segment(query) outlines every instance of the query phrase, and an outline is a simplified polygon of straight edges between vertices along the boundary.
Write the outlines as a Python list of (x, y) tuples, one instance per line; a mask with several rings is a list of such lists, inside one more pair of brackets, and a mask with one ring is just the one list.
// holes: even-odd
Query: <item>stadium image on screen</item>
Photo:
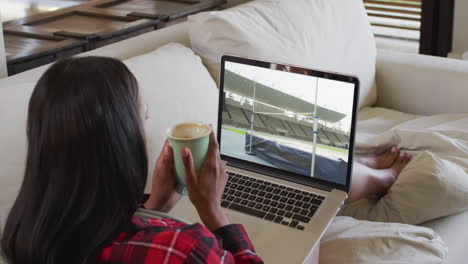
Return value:
[(274, 64), (267, 68), (231, 62), (226, 62), (224, 76), (224, 100), (222, 116), (221, 153), (228, 156), (284, 170), (341, 184), (345, 184), (347, 172), (354, 88), (354, 83), (344, 82), (311, 76), (306, 70)]

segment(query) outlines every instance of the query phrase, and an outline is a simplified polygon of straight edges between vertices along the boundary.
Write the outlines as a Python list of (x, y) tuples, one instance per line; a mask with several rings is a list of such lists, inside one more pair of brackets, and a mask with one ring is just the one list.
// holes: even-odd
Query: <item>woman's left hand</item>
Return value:
[(179, 194), (175, 192), (175, 190), (177, 183), (173, 173), (174, 169), (173, 163), (174, 164), (172, 148), (169, 145), (167, 139), (162, 151), (156, 163), (156, 167), (155, 167), (152, 180), (152, 188), (151, 193), (149, 198), (144, 205), (146, 209), (154, 210), (162, 212), (166, 212), (170, 211), (180, 198)]

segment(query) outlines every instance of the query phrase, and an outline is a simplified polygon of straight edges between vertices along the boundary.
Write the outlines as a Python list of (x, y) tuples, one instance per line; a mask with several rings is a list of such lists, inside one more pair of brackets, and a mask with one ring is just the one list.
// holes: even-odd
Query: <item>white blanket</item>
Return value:
[[(464, 259), (463, 242), (467, 240), (466, 232), (456, 234), (452, 230), (466, 230), (465, 222), (450, 221), (453, 217), (438, 218), (443, 216), (466, 210), (468, 205), (468, 114), (455, 114), (426, 117), (407, 114), (383, 108), (365, 108), (359, 114), (358, 130), (356, 142), (356, 152), (360, 154), (369, 153), (377, 153), (395, 144), (415, 156), (411, 163), (406, 167), (388, 193), (381, 199), (364, 199), (346, 206), (340, 214), (354, 217), (362, 220), (357, 220), (346, 217), (337, 217), (322, 239), (320, 263), (448, 263), (461, 263), (459, 259)], [(437, 234), (428, 229), (423, 229), (417, 226), (394, 223), (377, 223), (381, 222), (394, 222), (420, 224), (434, 218), (441, 219), (446, 230), (442, 230), (449, 245), (448, 252), (446, 245)], [(432, 226), (440, 228), (440, 224)], [(364, 220), (377, 221), (370, 222)]]
[(377, 152), (382, 150), (392, 145), (398, 145), (403, 149), (415, 154), (423, 150), (429, 150), (437, 154), (464, 158), (468, 158), (468, 114), (445, 114), (426, 117), (413, 117), (409, 120), (395, 126), (390, 130), (378, 134), (365, 131), (368, 126), (376, 125), (374, 119), (360, 121), (358, 128), (363, 127), (364, 132), (358, 129), (355, 146), (356, 153)]
[(343, 263), (352, 264), (411, 264), (445, 263), (448, 249), (438, 234), (428, 228), (396, 223), (383, 223), (363, 221), (358, 220), (348, 217), (337, 217), (327, 231), (321, 241), (320, 248), (320, 264), (327, 264)]
[[(468, 114), (447, 114), (428, 117), (420, 117), (401, 114), (395, 119), (407, 118), (405, 122), (392, 126), (391, 122), (382, 122), (393, 127), (379, 127), (382, 116), (371, 117), (364, 111), (359, 124), (360, 131), (357, 133), (356, 148), (357, 153), (379, 152), (393, 145), (398, 145), (401, 149), (414, 155), (415, 157), (402, 172), (395, 183), (382, 199), (364, 199), (348, 205), (342, 212), (343, 215), (352, 216), (356, 218), (375, 221), (398, 222), (413, 224), (420, 224), (430, 220), (468, 210)], [(390, 117), (395, 117), (397, 113), (385, 111)], [(375, 109), (369, 113), (376, 113)]]

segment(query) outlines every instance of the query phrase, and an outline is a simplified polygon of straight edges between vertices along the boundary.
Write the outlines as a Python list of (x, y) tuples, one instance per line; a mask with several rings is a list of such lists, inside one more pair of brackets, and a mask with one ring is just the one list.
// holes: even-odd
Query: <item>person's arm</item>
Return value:
[(128, 236), (121, 236), (115, 241), (109, 245), (97, 256), (100, 263), (192, 263), (218, 264), (220, 263), (227, 264), (260, 264), (264, 262), (256, 254), (242, 226), (238, 225), (228, 225), (221, 228), (214, 233), (201, 224), (193, 224), (189, 225), (169, 219), (163, 218), (149, 218), (145, 220), (138, 217), (132, 221), (134, 221), (135, 226), (147, 227), (154, 226), (154, 228), (145, 228), (136, 233), (132, 233)]
[(177, 183), (174, 176), (173, 157), (173, 152), (167, 140), (166, 141), (160, 155), (157, 160), (152, 179), (152, 187), (151, 193), (142, 206), (145, 209), (163, 212), (165, 213), (169, 212), (181, 197), (175, 190)]
[(257, 255), (253, 246), (243, 226), (236, 224), (231, 224), (218, 229), (213, 232), (218, 238), (219, 243), (222, 248), (227, 251), (231, 253), (236, 263), (263, 263), (262, 259)]
[(182, 148), (182, 158), (185, 168), (186, 184), (189, 198), (199, 214), (200, 218), (207, 228), (213, 231), (230, 223), (221, 207), (221, 199), (228, 177), (222, 164), (219, 152), (219, 146), (213, 132), (211, 132), (209, 149), (205, 160), (202, 167), (198, 173), (196, 172), (191, 151), (187, 148)]
[[(182, 150), (188, 194), (200, 217), (205, 226), (214, 233), (218, 240), (210, 249), (210, 254), (198, 254), (202, 256), (214, 256), (210, 261), (205, 261), (205, 263), (264, 263), (256, 254), (251, 242), (242, 225), (231, 225), (220, 204), (225, 185), (227, 181), (228, 177), (223, 167), (219, 152), (219, 146), (213, 132), (210, 134), (210, 144), (208, 153), (200, 172), (196, 172), (194, 167), (192, 155), (188, 147)], [(217, 257), (220, 257), (217, 262)], [(204, 250), (197, 250), (201, 252)]]
[[(212, 232), (205, 227), (199, 224), (195, 224), (180, 234), (180, 239), (185, 239), (185, 241), (191, 241), (195, 238), (195, 244), (192, 244), (190, 251), (187, 255), (186, 263), (203, 263), (212, 264), (216, 263), (235, 264), (259, 264), (263, 263), (262, 259), (257, 255), (242, 225), (229, 224), (218, 229)], [(186, 242), (190, 244), (192, 242)]]

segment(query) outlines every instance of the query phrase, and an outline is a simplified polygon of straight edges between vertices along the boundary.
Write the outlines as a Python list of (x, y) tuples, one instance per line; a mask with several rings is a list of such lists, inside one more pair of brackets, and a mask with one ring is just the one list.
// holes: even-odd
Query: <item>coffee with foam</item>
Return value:
[(211, 127), (208, 125), (200, 123), (180, 123), (167, 130), (169, 144), (173, 151), (175, 174), (177, 178), (178, 184), (175, 191), (181, 194), (186, 194), (185, 181), (185, 167), (182, 158), (182, 149), (187, 148), (191, 150), (195, 170), (198, 172), (202, 167), (208, 152), (210, 140)]
[(188, 140), (200, 138), (209, 135), (211, 131), (211, 129), (209, 125), (198, 123), (183, 123), (177, 125), (170, 129), (168, 136), (175, 139), (184, 140)]

